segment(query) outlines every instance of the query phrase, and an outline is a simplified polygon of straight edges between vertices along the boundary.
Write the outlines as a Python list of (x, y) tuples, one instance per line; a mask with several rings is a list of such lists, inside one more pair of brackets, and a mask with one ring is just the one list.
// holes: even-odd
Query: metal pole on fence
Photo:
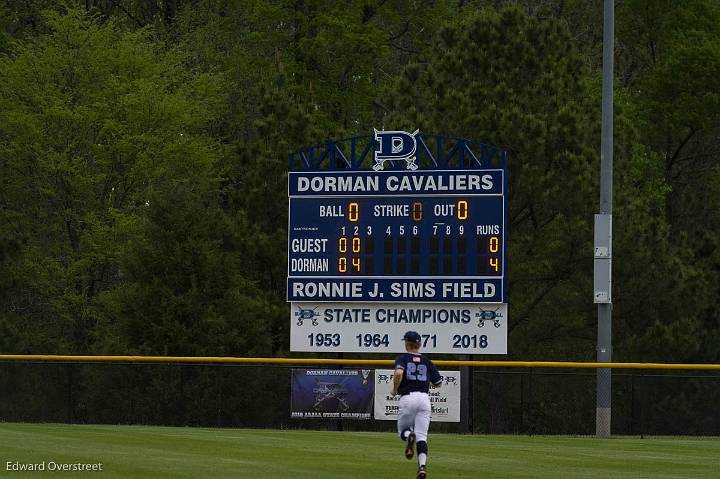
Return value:
[(131, 424), (135, 423), (139, 423), (136, 417), (136, 393), (138, 381), (138, 372), (139, 368), (134, 365), (129, 365), (129, 377), (130, 375), (129, 385), (130, 389), (129, 400), (130, 409), (128, 421)]
[[(612, 361), (612, 303), (611, 286), (612, 238), (612, 196), (613, 174), (613, 90), (614, 56), (614, 0), (604, 0), (603, 56), (602, 107), (601, 138), (600, 212), (595, 217), (594, 288), (594, 301), (598, 306), (597, 363), (608, 363)], [(611, 434), (611, 368), (599, 368), (597, 372), (596, 413), (596, 436), (600, 438), (608, 438)]]
[(70, 364), (66, 364), (67, 384), (67, 395), (66, 399), (67, 405), (67, 422), (72, 425), (74, 421), (74, 384), (73, 373), (74, 365)]
[(534, 426), (532, 421), (533, 401), (533, 369), (530, 369), (529, 374), (529, 381), (528, 404), (529, 408), (528, 415), (529, 413), (528, 430), (528, 435), (532, 437), (534, 430)]
[(631, 383), (630, 384), (630, 393), (631, 397), (630, 402), (631, 402), (630, 409), (630, 435), (634, 435), (635, 429), (635, 422), (636, 424), (635, 415), (635, 373), (631, 373), (630, 378)]
[(216, 423), (218, 428), (222, 428), (222, 419), (223, 389), (223, 377), (218, 381), (219, 385), (217, 396), (217, 419)]
[(179, 370), (180, 389), (179, 406), (179, 410), (177, 418), (178, 424), (179, 425), (184, 427), (188, 426), (187, 401), (187, 396), (186, 398), (187, 390), (186, 385), (188, 369), (187, 365), (180, 365)]
[(640, 381), (640, 435), (641, 439), (644, 439), (645, 431), (645, 398), (648, 392), (645, 386), (645, 377), (644, 370), (641, 370)]
[(524, 372), (521, 372), (520, 375), (520, 425), (518, 433), (522, 433), (524, 430), (524, 376)]
[[(461, 392), (461, 432), (468, 434), (473, 434), (473, 422), (472, 418), (473, 412), (472, 404), (473, 398), (472, 370), (471, 366), (460, 366)], [(468, 355), (463, 356), (463, 360), (470, 360), (471, 357)]]
[[(335, 429), (338, 431), (343, 431), (344, 427), (343, 426), (343, 420), (340, 418), (336, 420)], [(344, 359), (344, 353), (339, 351), (338, 355), (338, 359)], [(339, 367), (341, 370), (343, 367), (341, 364)]]

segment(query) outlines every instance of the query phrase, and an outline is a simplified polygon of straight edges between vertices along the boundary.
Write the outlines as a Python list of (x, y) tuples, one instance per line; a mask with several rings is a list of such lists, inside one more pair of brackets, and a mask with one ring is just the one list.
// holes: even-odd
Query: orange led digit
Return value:
[(359, 253), (360, 251), (360, 238), (358, 237), (353, 237), (352, 242), (352, 252), (355, 253)]
[(498, 270), (498, 258), (490, 258), (489, 261), (490, 266), (494, 269), (495, 272), (499, 271)]
[(466, 220), (468, 217), (468, 202), (465, 200), (460, 200), (457, 204), (457, 216), (458, 220)]
[(358, 204), (359, 203), (353, 202), (349, 204), (348, 210), (348, 220), (351, 222), (356, 222), (358, 221), (359, 213), (359, 208)]
[(347, 238), (343, 237), (342, 236), (339, 240), (339, 243), (338, 248), (340, 253), (346, 253), (347, 251)]
[(499, 249), (499, 241), (498, 237), (494, 236), (493, 235), (490, 239), (489, 246), (489, 251), (492, 253), (497, 253)]
[(412, 216), (414, 221), (421, 221), (422, 219), (422, 203), (418, 202), (414, 202), (412, 206)]

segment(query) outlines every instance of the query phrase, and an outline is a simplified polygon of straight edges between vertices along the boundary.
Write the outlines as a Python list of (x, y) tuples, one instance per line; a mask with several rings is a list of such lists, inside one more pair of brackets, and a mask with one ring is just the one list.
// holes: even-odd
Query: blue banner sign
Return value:
[(367, 420), (372, 418), (373, 410), (374, 380), (374, 371), (370, 369), (293, 369), (291, 383), (291, 417), (305, 419), (352, 419)]

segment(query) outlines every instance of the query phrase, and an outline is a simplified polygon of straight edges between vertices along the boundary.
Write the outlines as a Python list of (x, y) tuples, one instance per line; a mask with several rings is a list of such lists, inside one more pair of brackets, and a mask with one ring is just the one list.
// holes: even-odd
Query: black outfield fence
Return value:
[[(288, 364), (226, 363), (219, 361), (207, 363), (120, 361), (37, 361), (25, 360), (0, 361), (0, 422), (46, 422), (163, 425), (209, 427), (311, 428), (392, 431), (395, 426), (393, 421), (313, 420), (290, 418), (290, 370), (294, 367), (308, 367)], [(437, 432), (459, 432), (467, 430), (481, 434), (568, 434), (591, 435), (595, 434), (595, 370), (559, 367), (556, 362), (552, 367), (472, 367), (471, 424), (433, 423), (432, 429)], [(616, 435), (683, 435), (720, 436), (720, 373), (709, 366), (706, 371), (647, 369), (625, 369), (612, 373), (612, 432)], [(388, 367), (388, 362), (378, 361), (376, 367)], [(333, 367), (330, 362), (312, 367)]]

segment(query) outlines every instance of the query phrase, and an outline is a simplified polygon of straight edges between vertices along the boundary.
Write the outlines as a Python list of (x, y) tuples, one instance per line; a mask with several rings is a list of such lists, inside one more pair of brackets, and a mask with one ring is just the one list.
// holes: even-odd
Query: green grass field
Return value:
[[(0, 477), (39, 477), (154, 478), (283, 478), (302, 479), (347, 478), (394, 479), (415, 477), (416, 463), (402, 456), (403, 443), (391, 433), (337, 432), (113, 426), (60, 425), (56, 424), (0, 424)], [(429, 478), (601, 478), (720, 478), (720, 439), (668, 438), (618, 438), (603, 440), (584, 437), (470, 436), (431, 433), (430, 442)], [(43, 463), (103, 463), (103, 470), (95, 472), (8, 472), (8, 463)]]

